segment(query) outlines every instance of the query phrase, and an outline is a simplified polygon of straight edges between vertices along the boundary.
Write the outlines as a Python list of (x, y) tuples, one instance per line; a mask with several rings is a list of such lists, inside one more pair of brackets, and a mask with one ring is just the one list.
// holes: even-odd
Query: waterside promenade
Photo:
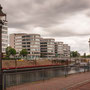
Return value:
[(88, 82), (88, 83), (77, 86), (70, 89), (71, 90), (89, 90), (90, 88), (90, 82)]

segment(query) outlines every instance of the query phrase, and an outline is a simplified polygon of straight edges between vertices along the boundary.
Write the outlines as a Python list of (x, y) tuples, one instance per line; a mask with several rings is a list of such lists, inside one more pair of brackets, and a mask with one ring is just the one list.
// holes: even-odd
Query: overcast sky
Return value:
[(5, 10), (3, 11), (7, 13), (8, 25), (9, 29), (9, 34), (18, 32), (19, 33), (23, 32), (30, 33), (36, 33), (41, 34), (42, 37), (52, 37), (56, 39), (56, 41), (64, 41), (62, 42), (67, 43), (71, 46), (71, 50), (76, 50), (80, 52), (81, 53), (88, 53), (89, 51), (88, 44), (88, 40), (90, 36), (90, 0), (0, 0), (0, 2)]

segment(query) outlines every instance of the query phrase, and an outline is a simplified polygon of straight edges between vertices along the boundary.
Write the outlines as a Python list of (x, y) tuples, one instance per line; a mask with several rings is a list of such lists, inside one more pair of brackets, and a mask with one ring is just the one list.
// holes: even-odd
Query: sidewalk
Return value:
[(90, 80), (89, 82), (79, 85), (76, 86), (71, 88), (72, 89), (67, 89), (70, 90), (90, 90)]
[[(32, 83), (28, 83), (21, 85), (10, 87), (6, 89), (9, 90), (64, 90), (68, 87), (72, 86), (78, 83), (86, 81), (86, 80), (90, 80), (90, 72), (84, 72), (86, 73), (82, 73), (71, 75), (67, 77), (62, 77), (58, 78), (60, 77), (52, 79), (43, 81), (36, 82)], [(81, 89), (74, 89), (77, 90), (81, 90)], [(89, 90), (90, 89), (86, 89), (84, 90)], [(88, 87), (90, 85), (89, 83)], [(82, 89), (83, 90), (85, 89)]]
[(77, 86), (69, 90), (90, 90), (90, 82), (79, 86)]

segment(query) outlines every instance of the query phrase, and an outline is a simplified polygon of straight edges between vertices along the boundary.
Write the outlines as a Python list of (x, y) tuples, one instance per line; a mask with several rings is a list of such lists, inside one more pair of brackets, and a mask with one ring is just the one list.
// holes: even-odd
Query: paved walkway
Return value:
[[(90, 72), (84, 72), (86, 73), (81, 73), (68, 76), (69, 77), (64, 77), (56, 78), (48, 80), (38, 82), (32, 83), (28, 83), (21, 85), (10, 87), (6, 89), (9, 90), (67, 90), (64, 88), (67, 88), (81, 82), (83, 82), (87, 80), (90, 80)], [(85, 89), (88, 90), (90, 89)], [(79, 90), (81, 90), (80, 88)], [(84, 90), (83, 88), (82, 90)]]
[(83, 84), (79, 86), (77, 86), (69, 90), (90, 90), (90, 81), (89, 83)]

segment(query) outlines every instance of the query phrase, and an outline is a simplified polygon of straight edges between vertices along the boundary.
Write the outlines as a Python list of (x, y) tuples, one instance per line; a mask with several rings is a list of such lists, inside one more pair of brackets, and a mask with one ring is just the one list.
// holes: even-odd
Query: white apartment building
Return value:
[(67, 45), (69, 44), (63, 44), (63, 42), (55, 42), (55, 39), (51, 38), (40, 38), (42, 37), (38, 34), (31, 34), (21, 33), (17, 33), (15, 34), (11, 34), (10, 37), (10, 46), (15, 49), (18, 53), (23, 49), (26, 49), (28, 52), (28, 57), (32, 59), (35, 58), (40, 58), (38, 57), (47, 58), (52, 58), (56, 57), (61, 58), (66, 58), (70, 57), (70, 46)]
[(55, 42), (55, 56), (59, 58), (62, 58), (64, 54), (63, 47), (63, 42)]
[(2, 27), (2, 53), (5, 53), (6, 51), (6, 49), (8, 45), (8, 30), (7, 21), (4, 21), (4, 25)]
[(28, 57), (33, 59), (34, 58), (39, 58), (40, 56), (40, 35), (38, 34), (31, 34), (22, 33), (18, 33), (14, 34), (11, 34), (10, 37), (10, 46), (15, 49), (19, 54), (22, 49), (26, 49), (28, 52)]
[(56, 57), (55, 56), (55, 46), (54, 45), (55, 39), (51, 38), (41, 38), (40, 45), (41, 53), (41, 57), (48, 58)]
[(69, 44), (65, 44), (62, 42), (55, 42), (55, 56), (59, 58), (66, 58), (70, 57), (70, 46), (67, 45)]
[(22, 49), (22, 36), (26, 34), (24, 33), (17, 33), (19, 34), (15, 33), (14, 34), (10, 34), (9, 41), (10, 39), (10, 46), (16, 50), (18, 52), (20, 52)]
[(67, 45), (69, 44), (63, 44), (63, 45), (64, 57), (67, 57), (65, 58), (70, 57), (70, 46)]

